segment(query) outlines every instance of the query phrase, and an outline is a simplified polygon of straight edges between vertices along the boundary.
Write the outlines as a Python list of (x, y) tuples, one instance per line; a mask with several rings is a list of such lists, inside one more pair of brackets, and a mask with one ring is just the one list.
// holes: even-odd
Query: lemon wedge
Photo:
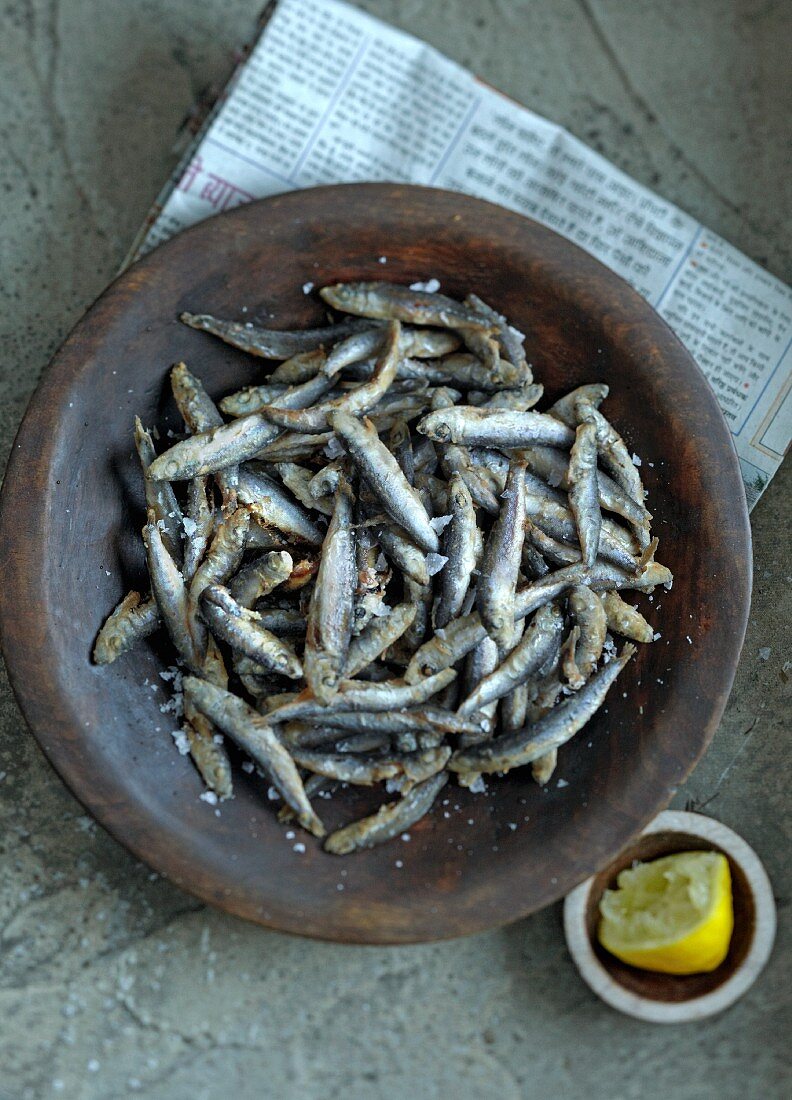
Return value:
[(731, 879), (728, 861), (723, 854), (709, 851), (691, 851), (671, 855), (625, 869), (617, 876), (617, 889), (605, 891), (600, 903), (599, 941), (606, 950), (633, 967), (673, 974), (690, 974), (714, 970), (727, 956), (734, 924)]

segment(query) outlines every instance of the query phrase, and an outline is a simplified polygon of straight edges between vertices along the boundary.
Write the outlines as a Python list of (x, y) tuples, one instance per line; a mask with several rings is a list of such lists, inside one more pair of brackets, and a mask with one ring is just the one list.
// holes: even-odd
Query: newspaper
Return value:
[(781, 462), (792, 436), (792, 291), (690, 216), (636, 182), (567, 132), (500, 94), (428, 45), (338, 0), (279, 0), (266, 11), (260, 33), (157, 202), (131, 253), (133, 259), (192, 223), (251, 200), (289, 190), (330, 183), (370, 180), (410, 182), (470, 193), (530, 216), (578, 244), (630, 282), (663, 316), (695, 357), (713, 388), (735, 439), (750, 508), (754, 505)]

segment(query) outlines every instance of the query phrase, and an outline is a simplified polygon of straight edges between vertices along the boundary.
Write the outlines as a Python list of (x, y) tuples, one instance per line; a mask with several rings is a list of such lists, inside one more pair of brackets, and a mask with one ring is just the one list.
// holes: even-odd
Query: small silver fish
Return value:
[(399, 360), (399, 348), (400, 326), (398, 322), (392, 322), (386, 332), (382, 349), (370, 379), (344, 394), (320, 404), (301, 409), (290, 409), (280, 408), (275, 404), (263, 410), (261, 414), (282, 428), (305, 433), (322, 433), (331, 425), (332, 415), (336, 410), (342, 410), (354, 416), (367, 412), (377, 404), (395, 379)]
[(286, 803), (292, 807), (300, 824), (318, 837), (324, 836), (325, 829), (309, 802), (294, 762), (265, 719), (238, 697), (196, 677), (184, 678), (183, 687), (186, 698), (261, 766)]
[(586, 401), (578, 400), (574, 405), (576, 414), (581, 421), (586, 420), (593, 424), (596, 432), (596, 440), (600, 461), (607, 471), (634, 501), (643, 506), (646, 494), (636, 467), (622, 438), (601, 412)]
[(454, 472), (449, 480), (448, 500), (451, 516), (451, 520), (442, 535), (442, 552), (449, 560), (438, 576), (438, 596), (434, 611), (434, 629), (442, 628), (459, 615), (470, 585), (472, 575), (477, 563), (476, 548), (477, 521), (472, 496), (461, 474)]
[(569, 483), (569, 505), (575, 520), (584, 565), (589, 568), (594, 564), (599, 552), (602, 521), (599, 500), (599, 489), (597, 477), (597, 429), (592, 421), (584, 421), (576, 428), (576, 439), (571, 448), (568, 473)]
[(151, 435), (143, 426), (140, 419), (135, 417), (134, 441), (144, 474), (144, 485), (147, 511), (153, 511), (156, 521), (159, 525), (164, 545), (173, 559), (180, 565), (182, 559), (182, 514), (170, 482), (153, 482), (146, 476), (152, 464), (156, 459), (156, 453)]
[(415, 708), (391, 711), (348, 711), (326, 708), (318, 718), (287, 722), (283, 727), (287, 734), (315, 729), (314, 721), (320, 722), (323, 729), (340, 731), (347, 733), (377, 730), (393, 735), (412, 734), (420, 739), (424, 735), (435, 735), (475, 733), (479, 728), (479, 723), (463, 717), (444, 707), (427, 703)]
[(258, 412), (263, 408), (269, 405), (272, 401), (286, 393), (289, 387), (287, 383), (270, 383), (254, 386), (250, 386), (228, 395), (219, 401), (219, 410), (228, 416), (236, 418)]
[(523, 684), (538, 672), (551, 656), (560, 641), (563, 630), (563, 616), (555, 604), (549, 604), (539, 609), (520, 641), (494, 669), (479, 682), (467, 697), (458, 710), (460, 716), (469, 716)]
[(98, 633), (93, 652), (93, 661), (99, 665), (110, 664), (141, 641), (155, 632), (161, 624), (160, 613), (155, 599), (151, 596), (144, 600), (138, 591), (130, 591), (118, 605), (107, 619)]
[(527, 362), (523, 345), (525, 337), (508, 323), (505, 317), (491, 307), (476, 295), (471, 293), (464, 299), (466, 305), (494, 324), (499, 342), (505, 359), (519, 369), (523, 384), (529, 384), (533, 381), (531, 369)]
[[(218, 427), (197, 433), (175, 444), (151, 463), (146, 475), (154, 480), (186, 480), (238, 465), (252, 458), (279, 436), (279, 429), (261, 413), (254, 413)], [(325, 394), (332, 385), (332, 381), (323, 376), (318, 376), (301, 385), (293, 387), (280, 397), (274, 400), (270, 408), (297, 409), (311, 404)]]
[(325, 531), (314, 516), (301, 504), (297, 502), (286, 488), (266, 473), (259, 463), (245, 463), (239, 468), (238, 499), (243, 504), (257, 507), (258, 513), (265, 524), (285, 534), (315, 545), (321, 545), (325, 536)]
[(602, 704), (610, 687), (635, 652), (635, 648), (629, 644), (624, 647), (621, 655), (602, 668), (581, 691), (570, 696), (536, 723), (523, 730), (514, 731), (482, 744), (457, 752), (447, 764), (450, 769), (457, 772), (474, 771), (486, 773), (503, 772), (528, 764), (566, 743), (590, 720)]
[(447, 442), (470, 446), (492, 447), (504, 449), (517, 449), (539, 444), (546, 444), (558, 447), (571, 447), (575, 433), (556, 419), (545, 414), (533, 412), (516, 412), (498, 409), (483, 409), (465, 405), (431, 412), (418, 423), (417, 430), (437, 442)]
[(442, 771), (414, 787), (411, 791), (396, 802), (382, 806), (375, 814), (352, 823), (331, 834), (325, 842), (325, 850), (337, 855), (349, 854), (357, 849), (371, 847), (394, 838), (413, 826), (424, 817), (447, 782), (448, 776)]
[(360, 323), (348, 320), (333, 325), (315, 329), (296, 331), (285, 331), (264, 329), (249, 322), (235, 322), (216, 318), (210, 315), (182, 312), (179, 319), (190, 327), (210, 334), (241, 350), (267, 359), (286, 360), (300, 353), (309, 352), (341, 339), (359, 328)]
[(186, 585), (190, 584), (207, 551), (215, 528), (215, 510), (208, 476), (193, 479), (188, 483), (186, 512), (182, 521), (185, 531), (185, 536), (182, 572)]
[(346, 662), (352, 630), (353, 603), (357, 580), (353, 518), (354, 496), (347, 480), (342, 474), (335, 495), (335, 508), (323, 543), (318, 575), (309, 606), (304, 660), (306, 680), (316, 699), (327, 706), (336, 696)]
[(507, 651), (514, 629), (514, 613), (516, 586), (524, 537), (525, 503), (524, 481), (525, 463), (519, 458), (514, 458), (510, 465), (501, 507), (485, 545), (477, 591), (476, 603), (482, 622), (497, 645), (501, 656)]
[(233, 796), (233, 784), (230, 760), (221, 739), (215, 740), (215, 727), (207, 717), (193, 707), (190, 701), (185, 700), (185, 719), (183, 731), (187, 739), (191, 756), (206, 786), (215, 792), (220, 800), (225, 800)]
[(414, 620), (417, 608), (414, 602), (404, 602), (391, 608), (387, 615), (374, 618), (360, 635), (350, 643), (343, 675), (347, 679), (352, 679), (372, 662), (382, 655), (384, 651), (402, 636)]
[(238, 604), (223, 585), (213, 584), (207, 586), (201, 593), (200, 606), (203, 617), (213, 634), (264, 667), (293, 679), (302, 679), (303, 669), (298, 657), (288, 645), (262, 626), (257, 612), (249, 611)]
[(314, 476), (313, 471), (293, 462), (283, 462), (276, 465), (277, 472), (283, 484), (302, 505), (309, 510), (315, 510), (329, 516), (333, 514), (333, 496), (316, 497), (311, 493), (310, 486)]
[(231, 595), (244, 609), (254, 609), (257, 602), (287, 580), (291, 574), (294, 564), (291, 554), (286, 551), (271, 551), (258, 558), (237, 572), (230, 584)]
[[(352, 680), (341, 681), (335, 705), (341, 710), (378, 712), (419, 706), (446, 687), (456, 676), (455, 670), (447, 668), (435, 675), (429, 676), (415, 684), (399, 681), (389, 681), (374, 683)], [(310, 691), (304, 691), (297, 698), (279, 705), (276, 709), (266, 711), (270, 722), (283, 722), (295, 719), (304, 720), (323, 717), (327, 709), (315, 699)]]
[(448, 746), (422, 750), (412, 754), (377, 756), (361, 756), (340, 752), (329, 752), (296, 747), (291, 750), (296, 763), (312, 772), (355, 785), (370, 786), (378, 782), (403, 776), (417, 782), (424, 780), (442, 770), (451, 755), (451, 750)]
[(607, 630), (607, 622), (602, 602), (596, 592), (584, 584), (573, 587), (568, 594), (568, 603), (569, 611), (580, 632), (575, 651), (574, 662), (580, 677), (576, 686), (580, 687), (593, 673), (600, 659), (606, 638)]
[(321, 297), (332, 307), (341, 311), (375, 319), (394, 320), (421, 325), (430, 325), (458, 330), (471, 329), (483, 332), (491, 332), (493, 326), (480, 316), (460, 303), (443, 295), (413, 290), (405, 286), (380, 282), (362, 282), (328, 286), (320, 290)]
[(180, 657), (190, 669), (201, 672), (205, 651), (206, 640), (194, 629), (188, 609), (188, 593), (181, 574), (174, 560), (166, 548), (153, 509), (148, 515), (148, 523), (143, 529), (143, 537), (152, 589), (163, 622)]
[(572, 429), (580, 422), (576, 410), (577, 401), (583, 400), (596, 409), (608, 395), (609, 387), (602, 383), (595, 383), (581, 386), (562, 397), (553, 404), (548, 411), (548, 415), (555, 417)]
[[(327, 355), (323, 348), (319, 347), (315, 350), (298, 353), (278, 365), (269, 376), (269, 384), (286, 384), (290, 386), (297, 386), (314, 378), (323, 370)], [(339, 332), (338, 336), (339, 340), (343, 334)]]
[(651, 643), (654, 639), (654, 629), (637, 609), (623, 600), (615, 591), (609, 592), (602, 593), (601, 599), (607, 621), (607, 626), (612, 632), (641, 643)]
[(439, 540), (419, 495), (406, 479), (397, 461), (382, 442), (370, 421), (361, 422), (343, 410), (330, 415), (331, 427), (343, 439), (352, 458), (385, 510), (407, 533), (419, 547), (427, 552), (438, 552)]

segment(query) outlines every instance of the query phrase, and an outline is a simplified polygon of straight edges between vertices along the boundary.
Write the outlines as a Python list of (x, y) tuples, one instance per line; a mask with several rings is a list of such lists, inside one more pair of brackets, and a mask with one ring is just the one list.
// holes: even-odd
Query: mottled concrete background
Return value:
[[(790, 465), (786, 465), (753, 513), (757, 574), (752, 619), (734, 694), (713, 746), (675, 803), (703, 809), (737, 829), (761, 854), (777, 889), (782, 924), (773, 962), (753, 990), (731, 1012), (698, 1026), (659, 1029), (622, 1018), (599, 1003), (580, 982), (565, 950), (558, 906), (510, 928), (457, 942), (399, 949), (332, 947), (265, 932), (208, 910), (137, 863), (87, 817), (47, 765), (28, 735), (4, 681), (0, 703), (0, 834), (3, 848), (0, 907), (0, 1097), (5, 1100), (60, 1096), (81, 1100), (139, 1096), (155, 1100), (282, 1097), (286, 1100), (480, 1098), (774, 1098), (791, 1094), (783, 1075), (790, 1034), (785, 875), (790, 679), (783, 631), (790, 619), (788, 554)], [(173, 161), (171, 138), (203, 86), (221, 77), (257, 11), (254, 0), (4, 0), (0, 4), (0, 443), (3, 458), (41, 370), (58, 343), (110, 279)], [(521, 101), (557, 121), (787, 280), (792, 277), (789, 246), (790, 178), (788, 157), (790, 5), (768, 0), (368, 0), (361, 6), (427, 39)]]

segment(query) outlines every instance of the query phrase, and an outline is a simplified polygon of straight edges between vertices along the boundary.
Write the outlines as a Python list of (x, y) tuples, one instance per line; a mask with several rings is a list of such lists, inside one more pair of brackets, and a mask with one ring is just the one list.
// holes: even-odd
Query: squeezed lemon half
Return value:
[(606, 950), (633, 967), (673, 974), (690, 974), (714, 970), (727, 956), (734, 924), (731, 879), (728, 861), (723, 854), (709, 851), (694, 851), (674, 854), (625, 869), (617, 876), (617, 890), (606, 890), (600, 902), (599, 941)]

